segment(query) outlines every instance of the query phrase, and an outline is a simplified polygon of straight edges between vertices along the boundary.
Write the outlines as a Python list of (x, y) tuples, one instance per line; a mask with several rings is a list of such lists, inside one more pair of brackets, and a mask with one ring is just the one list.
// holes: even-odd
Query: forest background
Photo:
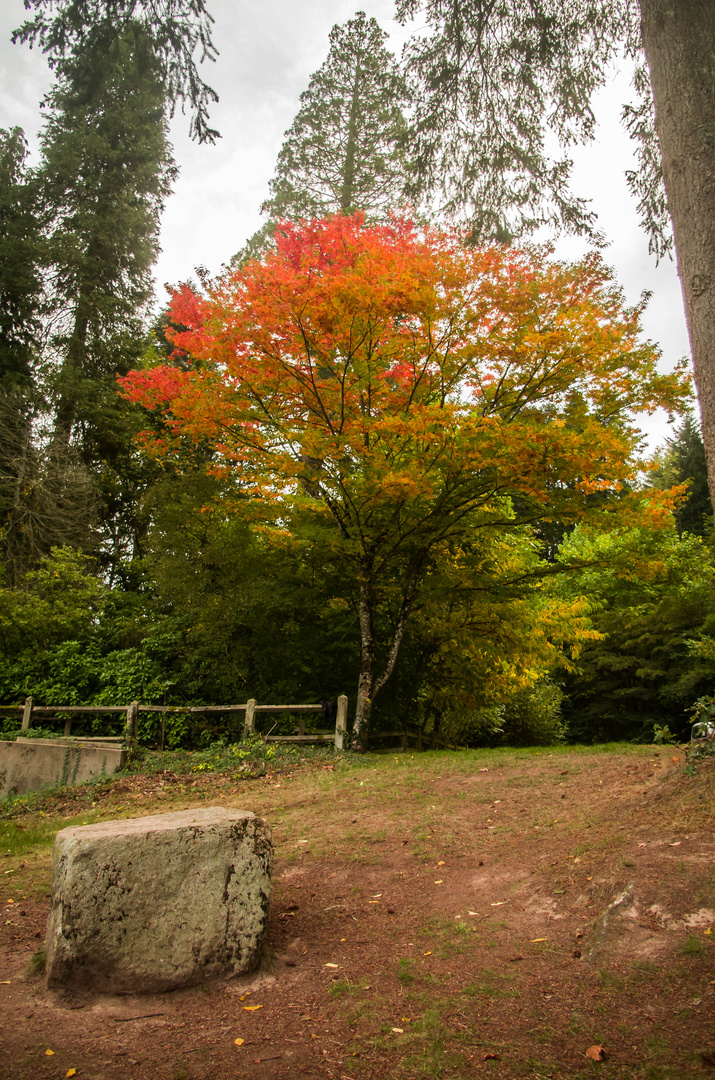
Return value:
[[(9, 704), (30, 695), (47, 703), (127, 703), (207, 704), (247, 700), (305, 703), (357, 691), (375, 707), (360, 718), (373, 729), (410, 723), (469, 744), (651, 738), (665, 729), (684, 735), (694, 699), (712, 691), (715, 661), (711, 519), (704, 454), (696, 421), (676, 380), (660, 398), (682, 412), (676, 428), (649, 467), (641, 456), (632, 410), (654, 404), (624, 397), (607, 421), (592, 402), (588, 418), (621, 438), (620, 470), (577, 466), (558, 480), (572, 492), (587, 475), (600, 481), (577, 514), (565, 498), (526, 507), (517, 484), (489, 491), (500, 524), (486, 533), (474, 519), (463, 532), (429, 540), (414, 590), (405, 563), (396, 558), (370, 592), (371, 684), (365, 683), (366, 641), (359, 573), (295, 500), (326, 501), (313, 477), (293, 473), (290, 505), (258, 516), (225, 452), (205, 430), (188, 435), (174, 457), (141, 454), (134, 439), (148, 421), (161, 434), (163, 421), (154, 408), (142, 413), (117, 394), (117, 375), (193, 366), (197, 351), (176, 356), (177, 308), (156, 314), (152, 299), (160, 214), (178, 175), (167, 136), (171, 109), (183, 103), (198, 143), (212, 143), (211, 95), (195, 63), (202, 50), (211, 52), (211, 29), (200, 4), (179, 6), (183, 23), (116, 19), (122, 1), (34, 6), (30, 16), (45, 19), (27, 30), (53, 63), (37, 166), (30, 164), (21, 130), (3, 132), (0, 171), (2, 317), (0, 468), (3, 549), (1, 701)], [(392, 55), (375, 20), (357, 16), (333, 29), (326, 59), (314, 74), (283, 143), (264, 203), (264, 224), (236, 255), (222, 282), (256, 274), (247, 259), (276, 260), (273, 236), (278, 222), (365, 213), (367, 235), (409, 204), (417, 222), (459, 226), (481, 244), (514, 245), (531, 234), (545, 239), (559, 224), (542, 193), (522, 192), (520, 207), (449, 205), (419, 172), (415, 81)], [(194, 729), (180, 716), (167, 733), (171, 745), (202, 743), (235, 734), (227, 728)], [(568, 204), (556, 173), (549, 179), (574, 232), (589, 231), (577, 199)], [(186, 288), (193, 297), (215, 296), (216, 285), (202, 266)], [(672, 515), (646, 513), (669, 488), (681, 485)], [(591, 428), (591, 457), (597, 464), (604, 448)], [(619, 299), (621, 324), (635, 317)], [(645, 350), (641, 375), (653, 359)]]

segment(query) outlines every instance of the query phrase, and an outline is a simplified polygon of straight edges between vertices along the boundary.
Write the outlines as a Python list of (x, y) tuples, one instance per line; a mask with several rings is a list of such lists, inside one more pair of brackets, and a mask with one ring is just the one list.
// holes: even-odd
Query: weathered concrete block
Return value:
[(37, 739), (18, 737), (14, 742), (0, 741), (0, 798), (40, 789), (45, 786), (58, 783), (80, 783), (112, 773), (125, 763), (127, 751), (114, 745), (80, 743), (71, 739)]
[(158, 992), (195, 984), (211, 978), (248, 972), (258, 964), (268, 911), (272, 846), (269, 825), (251, 813), (218, 806), (66, 829), (57, 834), (53, 856), (52, 900), (47, 932), (47, 985), (93, 988), (105, 992)]

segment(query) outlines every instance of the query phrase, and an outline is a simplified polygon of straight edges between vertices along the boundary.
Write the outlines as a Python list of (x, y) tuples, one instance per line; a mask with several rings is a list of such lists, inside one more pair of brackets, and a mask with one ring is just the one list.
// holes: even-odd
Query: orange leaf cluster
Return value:
[(660, 375), (656, 349), (639, 340), (639, 308), (628, 309), (597, 255), (572, 266), (552, 261), (546, 251), (466, 247), (456, 234), (419, 230), (406, 220), (369, 228), (358, 215), (280, 227), (275, 251), (243, 268), (229, 270), (200, 296), (184, 286), (172, 299), (173, 342), (181, 362), (129, 373), (121, 382), (123, 394), (161, 419), (159, 430), (143, 432), (142, 445), (159, 456), (170, 456), (179, 439), (211, 445), (215, 470), (236, 474), (264, 499), (293, 498), (329, 509), (344, 530), (398, 505), (425, 518), (438, 505), (447, 516), (509, 494), (575, 517), (619, 490), (634, 473), (632, 416), (658, 407), (677, 408), (689, 391), (686, 374)]

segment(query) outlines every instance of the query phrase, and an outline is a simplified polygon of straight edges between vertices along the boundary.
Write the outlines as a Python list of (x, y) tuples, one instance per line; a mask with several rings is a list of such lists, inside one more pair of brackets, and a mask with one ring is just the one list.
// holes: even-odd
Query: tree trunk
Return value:
[(353, 204), (354, 196), (357, 132), (357, 121), (360, 103), (360, 94), (362, 81), (361, 60), (358, 56), (356, 67), (351, 102), (346, 153), (343, 167), (342, 184), (340, 194), (340, 213), (345, 214), (353, 213), (355, 209)]
[(374, 675), (374, 637), (372, 617), (372, 585), (370, 571), (364, 568), (360, 574), (359, 619), (361, 635), (361, 665), (358, 683), (356, 711), (352, 736), (353, 749), (360, 750), (366, 749), (372, 699)]
[(669, 209), (673, 224), (678, 271), (680, 278), (702, 419), (702, 427), (711, 496), (715, 504), (715, 3), (711, 0), (640, 0), (643, 42), (648, 63), (655, 106), (656, 124)]
[(66, 353), (58, 373), (59, 400), (56, 408), (52, 440), (52, 448), (59, 451), (65, 450), (70, 444), (73, 425), (76, 421), (79, 389), (85, 375), (87, 342), (89, 319), (83, 310), (88, 305), (84, 295), (79, 295), (74, 320), (72, 334), (69, 340)]
[(372, 612), (372, 581), (370, 569), (365, 568), (361, 571), (360, 580), (359, 615), (361, 634), (361, 667), (358, 685), (356, 712), (353, 730), (353, 748), (360, 750), (366, 750), (371, 708), (376, 696), (392, 675), (403, 639), (407, 622), (413, 606), (417, 588), (417, 582), (422, 559), (413, 566), (408, 579), (399, 614), (388, 650), (384, 668), (378, 677), (375, 673), (375, 651)]

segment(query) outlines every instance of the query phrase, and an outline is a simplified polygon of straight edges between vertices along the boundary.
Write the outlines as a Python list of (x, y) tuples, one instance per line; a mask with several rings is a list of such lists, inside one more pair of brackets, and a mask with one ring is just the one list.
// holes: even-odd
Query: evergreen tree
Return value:
[(60, 78), (73, 73), (79, 56), (109, 54), (118, 38), (124, 35), (128, 26), (134, 26), (151, 42), (153, 62), (170, 110), (178, 103), (191, 108), (191, 135), (201, 141), (213, 142), (219, 134), (208, 125), (208, 109), (219, 97), (200, 77), (194, 53), (199, 52), (198, 63), (216, 58), (217, 52), (211, 38), (212, 18), (207, 12), (205, 0), (25, 0), (25, 7), (34, 11), (34, 16), (15, 31), (12, 41), (39, 44)]
[(27, 391), (32, 381), (37, 352), (42, 286), (40, 271), (40, 238), (37, 217), (37, 188), (25, 166), (27, 147), (22, 130), (16, 127), (10, 131), (0, 130), (0, 392), (6, 393), (19, 389)]
[(676, 525), (679, 534), (686, 532), (701, 536), (712, 523), (713, 510), (710, 498), (704, 447), (697, 424), (692, 415), (687, 415), (674, 437), (667, 441), (666, 449), (660, 456), (660, 464), (656, 474), (656, 486), (664, 488), (687, 483), (689, 487), (686, 499), (680, 504), (675, 513)]
[(115, 375), (131, 368), (143, 349), (143, 317), (152, 294), (151, 268), (158, 251), (159, 216), (174, 171), (166, 138), (165, 93), (151, 43), (139, 25), (129, 25), (105, 53), (83, 53), (63, 65), (63, 73), (48, 98), (50, 113), (42, 137), (43, 160), (38, 175), (46, 211), (51, 304), (54, 321), (52, 345), (58, 360), (51, 381), (55, 403), (54, 440), (68, 445), (72, 435), (93, 460), (110, 452), (117, 438)]
[(331, 29), (329, 54), (300, 97), (301, 106), (279, 152), (275, 175), (270, 184), (271, 197), (263, 204), (262, 211), (268, 215), (267, 223), (250, 240), (239, 258), (259, 255), (271, 242), (277, 223), (283, 220), (298, 222), (337, 213), (350, 214), (361, 209), (369, 220), (381, 220), (404, 203), (409, 168), (405, 149), (406, 123), (402, 110), (408, 102), (407, 87), (391, 53), (384, 47), (387, 36), (375, 20), (358, 11), (355, 18)]

